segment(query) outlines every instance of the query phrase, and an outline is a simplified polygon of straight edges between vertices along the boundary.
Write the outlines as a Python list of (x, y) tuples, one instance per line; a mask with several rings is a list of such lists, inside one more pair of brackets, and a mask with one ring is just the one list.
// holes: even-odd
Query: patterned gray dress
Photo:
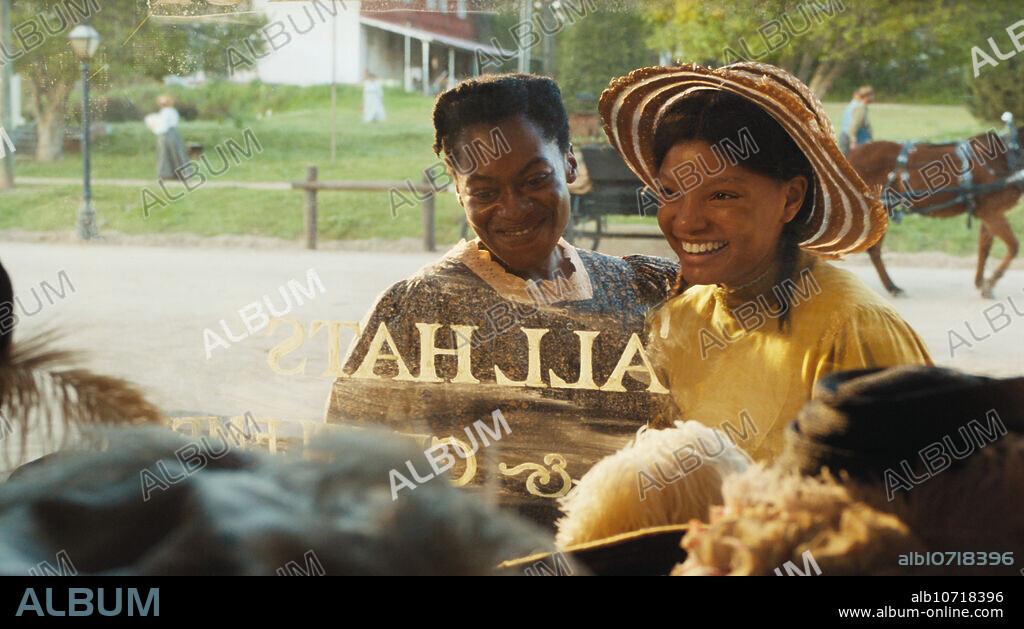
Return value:
[[(679, 267), (667, 259), (638, 255), (621, 258), (575, 249), (562, 240), (575, 269), (566, 279), (534, 285), (509, 275), (474, 243), (462, 242), (440, 260), (384, 291), (364, 321), (329, 398), (327, 422), (380, 422), (400, 432), (421, 435), (425, 448), (449, 437), (455, 463), (448, 473), (456, 482), (551, 528), (559, 514), (557, 501), (593, 463), (625, 445), (650, 418), (656, 389), (643, 365), (647, 358), (640, 343), (646, 313), (666, 297)], [(400, 472), (413, 486), (426, 481), (433, 471), (426, 456)], [(421, 340), (432, 334), (437, 353), (422, 356)], [(425, 378), (423, 366), (433, 364), (437, 378)], [(524, 300), (517, 284), (526, 285), (532, 299)], [(503, 428), (493, 412), (500, 411), (508, 427)], [(461, 344), (469, 357), (454, 355)], [(481, 425), (501, 438), (488, 438)], [(396, 495), (413, 491), (406, 485)]]

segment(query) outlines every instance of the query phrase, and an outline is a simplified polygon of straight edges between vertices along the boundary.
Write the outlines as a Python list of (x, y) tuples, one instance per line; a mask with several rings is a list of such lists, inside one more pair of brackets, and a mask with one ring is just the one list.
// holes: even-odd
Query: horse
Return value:
[[(1019, 202), (1024, 186), (1024, 167), (1018, 136), (1024, 129), (1015, 127), (1009, 114), (1004, 114), (1003, 119), (1007, 124), (1005, 133), (1001, 136), (992, 130), (959, 142), (934, 144), (879, 141), (869, 142), (852, 149), (846, 159), (871, 189), (878, 190), (891, 218), (899, 221), (899, 212), (916, 213), (937, 218), (948, 218), (968, 213), (968, 226), (974, 216), (981, 222), (975, 283), (985, 298), (994, 299), (993, 286), (1003, 275), (1018, 252), (1019, 244), (1005, 214)], [(867, 251), (885, 288), (893, 297), (905, 294), (890, 278), (881, 259), (883, 237)], [(995, 237), (1006, 243), (1007, 251), (998, 267), (987, 280), (984, 276), (985, 266)]]

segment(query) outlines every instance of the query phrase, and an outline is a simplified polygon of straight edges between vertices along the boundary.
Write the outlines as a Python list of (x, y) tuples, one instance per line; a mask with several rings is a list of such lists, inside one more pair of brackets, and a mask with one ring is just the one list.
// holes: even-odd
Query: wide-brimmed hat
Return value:
[[(686, 561), (687, 553), (680, 545), (690, 525), (674, 524), (643, 529), (615, 535), (607, 538), (570, 546), (554, 553), (546, 552), (506, 561), (497, 566), (497, 573), (506, 576), (520, 575), (573, 574), (574, 566), (580, 566), (595, 576), (668, 576), (675, 565)], [(568, 565), (559, 563), (560, 556)]]
[(740, 62), (712, 70), (692, 64), (675, 67), (648, 67), (635, 70), (627, 76), (614, 79), (602, 94), (598, 105), (606, 134), (626, 163), (648, 187), (655, 191), (657, 169), (653, 147), (655, 130), (667, 112), (682, 99), (700, 90), (722, 90), (745, 97), (760, 107), (781, 125), (808, 159), (815, 175), (813, 208), (799, 232), (801, 249), (827, 259), (864, 251), (880, 239), (887, 227), (887, 215), (881, 203), (842, 155), (835, 141), (833, 127), (817, 97), (796, 77), (777, 67), (762, 63)]

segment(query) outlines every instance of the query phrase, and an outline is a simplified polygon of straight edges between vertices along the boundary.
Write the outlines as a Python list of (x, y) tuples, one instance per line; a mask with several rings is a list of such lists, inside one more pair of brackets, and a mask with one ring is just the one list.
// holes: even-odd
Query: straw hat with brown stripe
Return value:
[(599, 105), (605, 131), (614, 147), (628, 165), (648, 187), (657, 191), (656, 176), (658, 170), (653, 149), (655, 130), (665, 115), (682, 99), (700, 90), (723, 90), (745, 97), (759, 106), (781, 125), (808, 159), (815, 175), (813, 208), (800, 230), (800, 247), (809, 253), (828, 258), (864, 251), (879, 240), (887, 228), (887, 215), (881, 203), (841, 154), (834, 138), (833, 127), (820, 102), (800, 80), (780, 68), (762, 63), (740, 62), (712, 70), (692, 64), (675, 67), (651, 67), (635, 70), (627, 76), (614, 79), (602, 94)]

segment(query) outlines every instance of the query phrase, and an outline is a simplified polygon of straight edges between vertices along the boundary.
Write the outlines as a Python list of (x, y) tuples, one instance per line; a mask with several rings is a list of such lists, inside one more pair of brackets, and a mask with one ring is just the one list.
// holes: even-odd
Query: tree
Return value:
[[(67, 34), (77, 23), (89, 23), (101, 34), (102, 42), (92, 62), (90, 84), (98, 87), (145, 77), (158, 79), (168, 74), (187, 74), (202, 69), (215, 74), (225, 74), (227, 69), (226, 46), (249, 37), (261, 53), (267, 44), (260, 37), (252, 37), (263, 21), (247, 16), (217, 18), (204, 0), (197, 0), (176, 10), (183, 16), (194, 15), (194, 19), (180, 19), (170, 23), (149, 19), (147, 5), (136, 0), (18, 0), (13, 7), (14, 50), (0, 52), (0, 64), (13, 60), (15, 71), (24, 77), (30, 110), (36, 122), (37, 138), (36, 158), (41, 161), (53, 161), (61, 156), (68, 98), (81, 76), (80, 63), (67, 45)], [(237, 7), (223, 7), (222, 11), (227, 15)]]
[(946, 64), (957, 65), (965, 60), (970, 36), (979, 34), (974, 8), (953, 0), (844, 0), (723, 0), (711, 3), (694, 0), (653, 0), (645, 13), (651, 28), (650, 44), (660, 50), (668, 51), (678, 60), (721, 65), (741, 60), (755, 60), (784, 67), (802, 80), (822, 99), (839, 75), (852, 63), (867, 58), (881, 64), (917, 59), (922, 55)]
[(1019, 53), (1016, 57), (1002, 61), (994, 68), (986, 68), (969, 82), (971, 89), (968, 99), (968, 108), (974, 116), (987, 122), (998, 122), (1004, 112), (1012, 113), (1018, 126), (1024, 122), (1024, 53)]
[(972, 114), (984, 121), (998, 123), (1004, 111), (1012, 113), (1018, 127), (1024, 119), (1024, 41), (1016, 41), (1024, 31), (1024, 19), (1015, 0), (990, 0), (976, 17), (985, 25), (986, 35), (971, 42), (971, 66), (964, 71), (970, 90), (968, 96), (968, 107)]
[[(645, 41), (647, 26), (643, 17), (637, 12), (618, 12), (602, 10), (593, 12), (565, 28), (557, 40), (557, 78), (567, 107), (571, 112), (582, 109), (576, 98), (579, 92), (588, 92), (598, 97), (612, 78), (623, 75), (636, 68), (651, 65), (657, 56)], [(588, 109), (593, 110), (595, 106), (592, 102)]]

